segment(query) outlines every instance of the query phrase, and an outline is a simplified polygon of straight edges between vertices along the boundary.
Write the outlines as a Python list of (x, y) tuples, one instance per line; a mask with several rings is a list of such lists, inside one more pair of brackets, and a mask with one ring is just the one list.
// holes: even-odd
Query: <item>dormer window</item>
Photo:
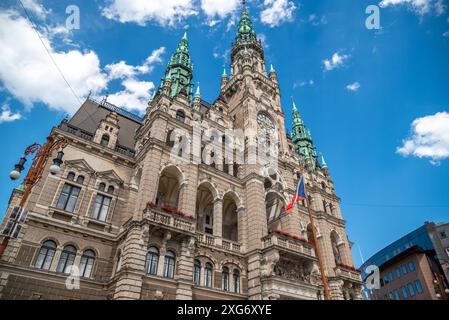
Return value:
[(185, 115), (184, 111), (180, 110), (178, 110), (176, 114), (176, 120), (177, 120), (184, 123), (185, 121), (186, 116)]
[(109, 139), (109, 135), (105, 134), (102, 137), (100, 142), (101, 146), (106, 147), (108, 147), (110, 138)]
[(100, 183), (98, 189), (99, 191), (104, 192), (106, 187), (105, 183)]

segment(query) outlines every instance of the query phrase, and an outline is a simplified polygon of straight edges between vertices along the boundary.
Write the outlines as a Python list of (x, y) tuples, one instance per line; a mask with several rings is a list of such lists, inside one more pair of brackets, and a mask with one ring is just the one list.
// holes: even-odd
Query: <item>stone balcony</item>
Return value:
[(241, 244), (236, 242), (219, 237), (209, 234), (197, 233), (197, 239), (199, 243), (204, 245), (208, 247), (216, 248), (237, 253), (241, 253), (243, 251), (242, 248)]
[(337, 276), (346, 279), (346, 280), (360, 283), (362, 281), (361, 278), (360, 272), (341, 266), (338, 266), (334, 268), (335, 274)]
[(175, 209), (169, 208), (170, 207), (163, 208), (152, 205), (148, 205), (144, 211), (144, 220), (148, 221), (151, 225), (180, 233), (185, 233), (194, 234), (196, 227), (195, 219), (191, 216), (184, 215)]
[(315, 250), (312, 245), (301, 240), (296, 239), (292, 238), (276, 233), (272, 233), (262, 239), (264, 249), (271, 247), (276, 247), (281, 249), (295, 254), (299, 254), (307, 257), (316, 258)]

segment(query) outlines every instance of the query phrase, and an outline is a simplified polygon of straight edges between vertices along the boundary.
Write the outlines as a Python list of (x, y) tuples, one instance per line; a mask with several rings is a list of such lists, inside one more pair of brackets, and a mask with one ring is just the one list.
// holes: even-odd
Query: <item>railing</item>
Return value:
[[(58, 128), (63, 131), (67, 132), (80, 138), (84, 140), (90, 141), (92, 142), (94, 138), (94, 134), (91, 133), (70, 124), (65, 120), (59, 125), (59, 127)], [(127, 147), (117, 144), (114, 150), (115, 151), (123, 155), (130, 157), (134, 157), (135, 155), (135, 151)]]
[(178, 215), (174, 213), (167, 212), (161, 209), (162, 208), (152, 207), (148, 206), (144, 211), (144, 218), (154, 223), (182, 231), (192, 232), (191, 233), (195, 232), (195, 224), (194, 220), (184, 217)]
[(361, 281), (361, 277), (359, 272), (348, 269), (338, 266), (334, 268), (335, 274), (338, 276), (344, 277), (349, 279), (352, 280), (360, 282)]
[(135, 151), (131, 149), (121, 145), (116, 144), (115, 151), (122, 154), (126, 156), (133, 157), (135, 156)]
[(316, 256), (313, 246), (299, 240), (294, 239), (290, 239), (287, 237), (278, 234), (272, 233), (262, 239), (264, 247), (265, 248), (272, 246), (277, 246), (300, 253), (314, 257)]
[(122, 108), (116, 106), (104, 100), (100, 101), (97, 101), (91, 98), (89, 98), (90, 101), (106, 108), (109, 110), (121, 115), (141, 124), (143, 120), (143, 118), (139, 117), (139, 116), (128, 111)]
[(58, 128), (63, 131), (67, 132), (83, 139), (89, 141), (93, 141), (94, 136), (95, 135), (91, 133), (81, 129), (68, 123), (65, 119), (59, 126)]
[(199, 242), (211, 247), (215, 247), (223, 249), (229, 251), (240, 253), (241, 251), (241, 246), (239, 243), (214, 236), (209, 234), (197, 233), (197, 239)]

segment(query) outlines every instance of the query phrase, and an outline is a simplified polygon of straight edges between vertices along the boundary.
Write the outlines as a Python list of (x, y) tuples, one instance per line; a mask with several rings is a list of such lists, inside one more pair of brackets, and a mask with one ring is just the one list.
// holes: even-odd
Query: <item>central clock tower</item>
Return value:
[(222, 87), (221, 94), (226, 100), (229, 106), (229, 113), (233, 119), (235, 129), (242, 129), (247, 133), (251, 132), (256, 135), (264, 131), (272, 141), (276, 139), (278, 143), (280, 156), (288, 152), (288, 146), (285, 125), (285, 115), (282, 108), (276, 71), (271, 65), (268, 74), (263, 47), (260, 39), (258, 39), (244, 2), (239, 22), (237, 34), (231, 50), (230, 76), (228, 80), (225, 73), (222, 77)]

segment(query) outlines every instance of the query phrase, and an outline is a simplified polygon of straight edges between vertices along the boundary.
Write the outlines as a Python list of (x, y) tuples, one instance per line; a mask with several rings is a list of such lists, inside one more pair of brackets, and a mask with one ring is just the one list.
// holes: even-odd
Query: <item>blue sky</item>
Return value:
[[(449, 12), (447, 0), (350, 1), (346, 0), (249, 0), (248, 5), (258, 35), (263, 39), (267, 63), (272, 62), (278, 73), (284, 110), (287, 115), (287, 128), (291, 127), (291, 96), (293, 96), (320, 152), (326, 157), (339, 196), (350, 239), (356, 243), (354, 256), (359, 266), (358, 244), (366, 258), (396, 239), (427, 221), (449, 221), (449, 211)], [(110, 101), (138, 113), (143, 111), (150, 95), (160, 82), (167, 60), (187, 28), (194, 67), (194, 81), (201, 84), (202, 97), (211, 102), (217, 97), (223, 65), (229, 62), (229, 50), (236, 31), (235, 21), (239, 14), (238, 0), (145, 0), (77, 1), (23, 0), (24, 5), (35, 23), (44, 42), (80, 100), (86, 97), (89, 91), (99, 99), (108, 93)], [(51, 62), (37, 36), (26, 20), (24, 12), (16, 0), (5, 0), (0, 5), (0, 145), (4, 155), (0, 158), (0, 212), (4, 212), (11, 188), (17, 185), (8, 179), (8, 174), (26, 146), (34, 142), (43, 142), (50, 129), (80, 105)], [(371, 4), (380, 5), (381, 30), (369, 30), (365, 27), (366, 7)], [(80, 29), (66, 29), (66, 7), (74, 4), (80, 9)]]

